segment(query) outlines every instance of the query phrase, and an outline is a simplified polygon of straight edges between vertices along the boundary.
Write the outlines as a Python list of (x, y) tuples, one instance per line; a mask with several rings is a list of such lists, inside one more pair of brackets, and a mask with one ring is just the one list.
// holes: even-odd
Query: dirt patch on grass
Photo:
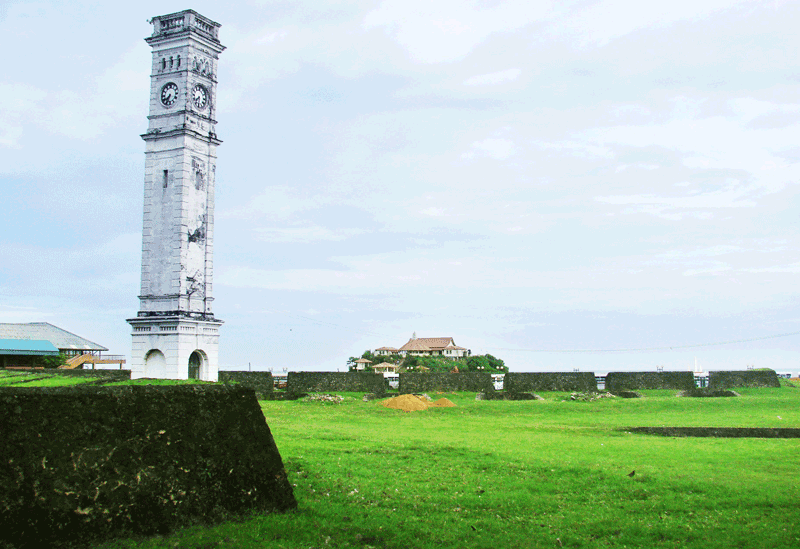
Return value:
[(446, 398), (441, 398), (435, 401), (430, 401), (426, 398), (411, 394), (406, 394), (396, 397), (390, 398), (381, 403), (386, 407), (394, 409), (401, 410), (406, 412), (426, 410), (431, 407), (453, 407), (457, 406), (453, 402)]

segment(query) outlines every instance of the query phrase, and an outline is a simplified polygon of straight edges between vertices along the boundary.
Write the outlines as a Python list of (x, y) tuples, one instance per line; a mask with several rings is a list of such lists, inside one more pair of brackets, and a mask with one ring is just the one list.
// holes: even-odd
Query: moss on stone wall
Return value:
[(721, 389), (739, 387), (780, 387), (780, 381), (775, 371), (766, 369), (764, 370), (728, 371), (713, 371), (709, 372), (709, 388), (716, 389)]
[(689, 371), (670, 372), (611, 372), (606, 376), (605, 389), (610, 392), (615, 393), (623, 391), (628, 391), (658, 389), (665, 389), (688, 390), (695, 388), (694, 374)]
[(278, 451), (252, 389), (234, 387), (193, 385), (44, 388), (0, 388), (0, 499), (0, 540), (20, 546), (36, 547), (105, 538), (117, 535), (162, 533), (180, 525), (219, 520), (231, 514), (255, 510), (287, 510), (297, 506)]
[(364, 372), (288, 372), (287, 377), (287, 392), (292, 393), (321, 392), (365, 392), (379, 394), (385, 394), (387, 384), (383, 375), (378, 373)]
[(419, 393), (429, 391), (444, 391), (493, 392), (494, 388), (491, 373), (478, 372), (438, 373), (405, 372), (400, 374), (399, 389), (400, 394)]
[(257, 372), (245, 371), (219, 371), (217, 380), (221, 383), (234, 383), (242, 387), (250, 388), (254, 390), (258, 398), (268, 398), (269, 393), (272, 393), (274, 389), (274, 380), (271, 372), (255, 371)]
[(504, 382), (504, 390), (509, 393), (515, 393), (545, 391), (598, 391), (594, 372), (571, 372), (537, 373), (524, 372), (522, 373), (510, 372), (505, 375)]

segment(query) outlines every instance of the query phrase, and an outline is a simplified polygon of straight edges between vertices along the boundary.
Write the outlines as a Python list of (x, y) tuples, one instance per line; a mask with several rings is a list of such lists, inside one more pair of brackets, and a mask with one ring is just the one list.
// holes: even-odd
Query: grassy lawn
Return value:
[(295, 487), (299, 510), (283, 515), (254, 516), (214, 526), (188, 528), (164, 537), (117, 541), (101, 547), (268, 547), (281, 548), (376, 547), (398, 548), (435, 547), (504, 548), (527, 547), (800, 547), (800, 439), (753, 439), (670, 438), (631, 434), (616, 429), (628, 426), (693, 426), (800, 427), (800, 389), (741, 389), (742, 398), (676, 398), (673, 391), (644, 391), (644, 399), (606, 399), (593, 402), (571, 402), (566, 394), (544, 393), (545, 401), (474, 401), (474, 394), (447, 394), (459, 406), (409, 413), (384, 408), (379, 402), (362, 402), (359, 394), (348, 394), (343, 404), (279, 401), (260, 403)]
[(69, 377), (46, 373), (45, 371), (27, 372), (4, 371), (0, 373), (0, 387), (45, 387), (68, 386), (77, 385), (97, 381), (97, 378), (91, 378)]

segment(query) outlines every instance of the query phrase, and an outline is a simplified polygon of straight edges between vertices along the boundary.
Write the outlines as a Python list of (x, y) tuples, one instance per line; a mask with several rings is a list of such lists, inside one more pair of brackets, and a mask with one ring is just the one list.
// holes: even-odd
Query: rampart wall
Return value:
[(218, 382), (228, 384), (234, 383), (240, 386), (253, 389), (256, 393), (257, 397), (261, 398), (270, 393), (274, 390), (274, 380), (271, 372), (257, 371), (218, 371)]
[(451, 392), (456, 391), (479, 392), (493, 392), (494, 388), (491, 373), (476, 372), (440, 373), (418, 372), (405, 372), (400, 374), (399, 389), (400, 394), (436, 391)]
[(379, 394), (385, 394), (387, 384), (383, 375), (379, 373), (367, 372), (287, 372), (287, 392), (292, 393), (321, 392), (365, 392)]
[(0, 544), (46, 548), (56, 543), (92, 541), (119, 535), (164, 533), (178, 526), (220, 520), (234, 513), (257, 511), (280, 511), (297, 507), (280, 455), (252, 389), (225, 386), (187, 385), (179, 386), (155, 386), (0, 388)]
[(720, 389), (740, 387), (780, 387), (780, 383), (777, 374), (774, 370), (748, 370), (744, 371), (709, 371), (709, 389)]
[(517, 373), (511, 372), (505, 374), (504, 389), (506, 393), (515, 393), (545, 391), (597, 391), (597, 385), (594, 372), (554, 372), (550, 373), (528, 372)]
[(665, 389), (688, 390), (695, 388), (694, 374), (690, 371), (671, 371), (669, 372), (611, 372), (606, 376), (605, 389), (612, 393), (623, 391), (629, 391), (655, 389)]

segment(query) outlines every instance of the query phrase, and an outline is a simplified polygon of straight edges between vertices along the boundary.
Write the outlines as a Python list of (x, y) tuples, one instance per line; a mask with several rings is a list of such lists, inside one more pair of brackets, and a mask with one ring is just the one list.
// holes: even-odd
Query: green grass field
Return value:
[(0, 371), (0, 387), (41, 387), (72, 386), (97, 381), (97, 378), (81, 377), (67, 377), (49, 373), (43, 370), (31, 372), (9, 371)]
[(386, 408), (378, 402), (362, 402), (359, 394), (349, 394), (342, 404), (282, 401), (260, 403), (295, 487), (299, 510), (283, 515), (253, 516), (214, 526), (188, 528), (163, 537), (115, 541), (101, 547), (176, 547), (373, 548), (686, 547), (800, 547), (800, 439), (746, 439), (670, 438), (631, 434), (616, 429), (628, 426), (691, 426), (800, 427), (800, 388), (777, 389), (741, 389), (742, 398), (675, 398), (675, 391), (646, 391), (643, 399), (608, 399), (592, 402), (565, 401), (567, 394), (544, 393), (545, 401), (474, 401), (474, 394), (447, 394), (459, 406), (407, 413)]

